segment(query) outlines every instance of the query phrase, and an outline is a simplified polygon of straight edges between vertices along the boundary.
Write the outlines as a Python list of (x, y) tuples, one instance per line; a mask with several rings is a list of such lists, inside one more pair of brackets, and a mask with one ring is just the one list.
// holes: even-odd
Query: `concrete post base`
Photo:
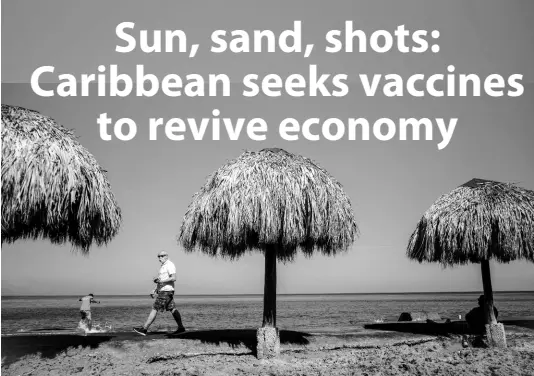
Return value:
[(507, 347), (505, 334), (504, 327), (502, 323), (498, 323), (494, 324), (485, 324), (486, 329), (486, 333), (488, 344), (488, 346), (492, 347), (505, 348)]
[(267, 327), (262, 327), (257, 330), (257, 359), (264, 359), (276, 357), (280, 354), (280, 342), (279, 331), (277, 328)]

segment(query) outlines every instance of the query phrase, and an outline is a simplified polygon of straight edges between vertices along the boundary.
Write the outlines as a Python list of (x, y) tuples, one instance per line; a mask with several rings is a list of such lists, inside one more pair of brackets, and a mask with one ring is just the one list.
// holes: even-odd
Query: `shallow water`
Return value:
[[(286, 329), (312, 332), (357, 332), (363, 330), (363, 324), (384, 321), (396, 321), (402, 312), (419, 311), (438, 312), (442, 318), (458, 319), (460, 315), (464, 316), (476, 304), (479, 293), (419, 293), (417, 294), (349, 294), (301, 295), (279, 295), (277, 299), (277, 326), (281, 329)], [(174, 296), (185, 326), (190, 330), (209, 329), (240, 329), (260, 327), (262, 323), (263, 299), (261, 295), (221, 295), (217, 296)], [(16, 297), (2, 296), (1, 333), (15, 333), (52, 330), (76, 330), (80, 321), (78, 296)], [(92, 304), (93, 322), (103, 330), (130, 331), (132, 327), (142, 325), (149, 314), (153, 300), (147, 296), (97, 296), (101, 304)], [(499, 311), (499, 318), (534, 316), (534, 292), (506, 293), (497, 292), (494, 296), (495, 304)], [(174, 330), (176, 326), (170, 313), (160, 313), (150, 330)]]

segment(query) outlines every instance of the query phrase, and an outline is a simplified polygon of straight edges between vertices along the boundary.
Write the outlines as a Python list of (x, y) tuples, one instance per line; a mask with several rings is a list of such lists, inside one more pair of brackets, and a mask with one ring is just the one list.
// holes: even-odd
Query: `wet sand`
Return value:
[(255, 356), (255, 330), (209, 330), (189, 332), (174, 337), (166, 333), (152, 333), (145, 337), (130, 333), (106, 333), (83, 336), (68, 334), (2, 336), (2, 375), (245, 375), (437, 375), (534, 375), (534, 330), (531, 321), (524, 325), (506, 325), (508, 349), (498, 349), (462, 348), (460, 334), (437, 335), (370, 329), (360, 332), (342, 334), (281, 331), (281, 356), (270, 360), (258, 360)]

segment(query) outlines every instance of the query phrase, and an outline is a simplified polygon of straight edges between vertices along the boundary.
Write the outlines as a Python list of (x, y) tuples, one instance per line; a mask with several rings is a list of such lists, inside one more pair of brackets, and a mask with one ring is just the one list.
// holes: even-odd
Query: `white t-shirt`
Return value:
[[(160, 267), (159, 272), (159, 279), (162, 280), (168, 279), (171, 274), (176, 274), (176, 269), (174, 264), (169, 260), (168, 260)], [(169, 282), (161, 283), (158, 285), (160, 286), (159, 291), (174, 291), (174, 281)]]
[(80, 309), (81, 310), (85, 311), (87, 310), (91, 310), (91, 300), (94, 298), (91, 296), (85, 296), (81, 298), (82, 303)]

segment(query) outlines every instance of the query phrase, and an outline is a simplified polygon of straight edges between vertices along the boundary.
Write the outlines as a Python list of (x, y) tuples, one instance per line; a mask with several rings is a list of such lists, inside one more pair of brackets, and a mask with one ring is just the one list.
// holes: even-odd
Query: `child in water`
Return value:
[(99, 301), (94, 300), (94, 296), (92, 293), (79, 299), (82, 303), (80, 309), (81, 318), (80, 325), (82, 328), (85, 325), (87, 331), (90, 331), (92, 328), (91, 305), (91, 303), (95, 303), (99, 304)]

